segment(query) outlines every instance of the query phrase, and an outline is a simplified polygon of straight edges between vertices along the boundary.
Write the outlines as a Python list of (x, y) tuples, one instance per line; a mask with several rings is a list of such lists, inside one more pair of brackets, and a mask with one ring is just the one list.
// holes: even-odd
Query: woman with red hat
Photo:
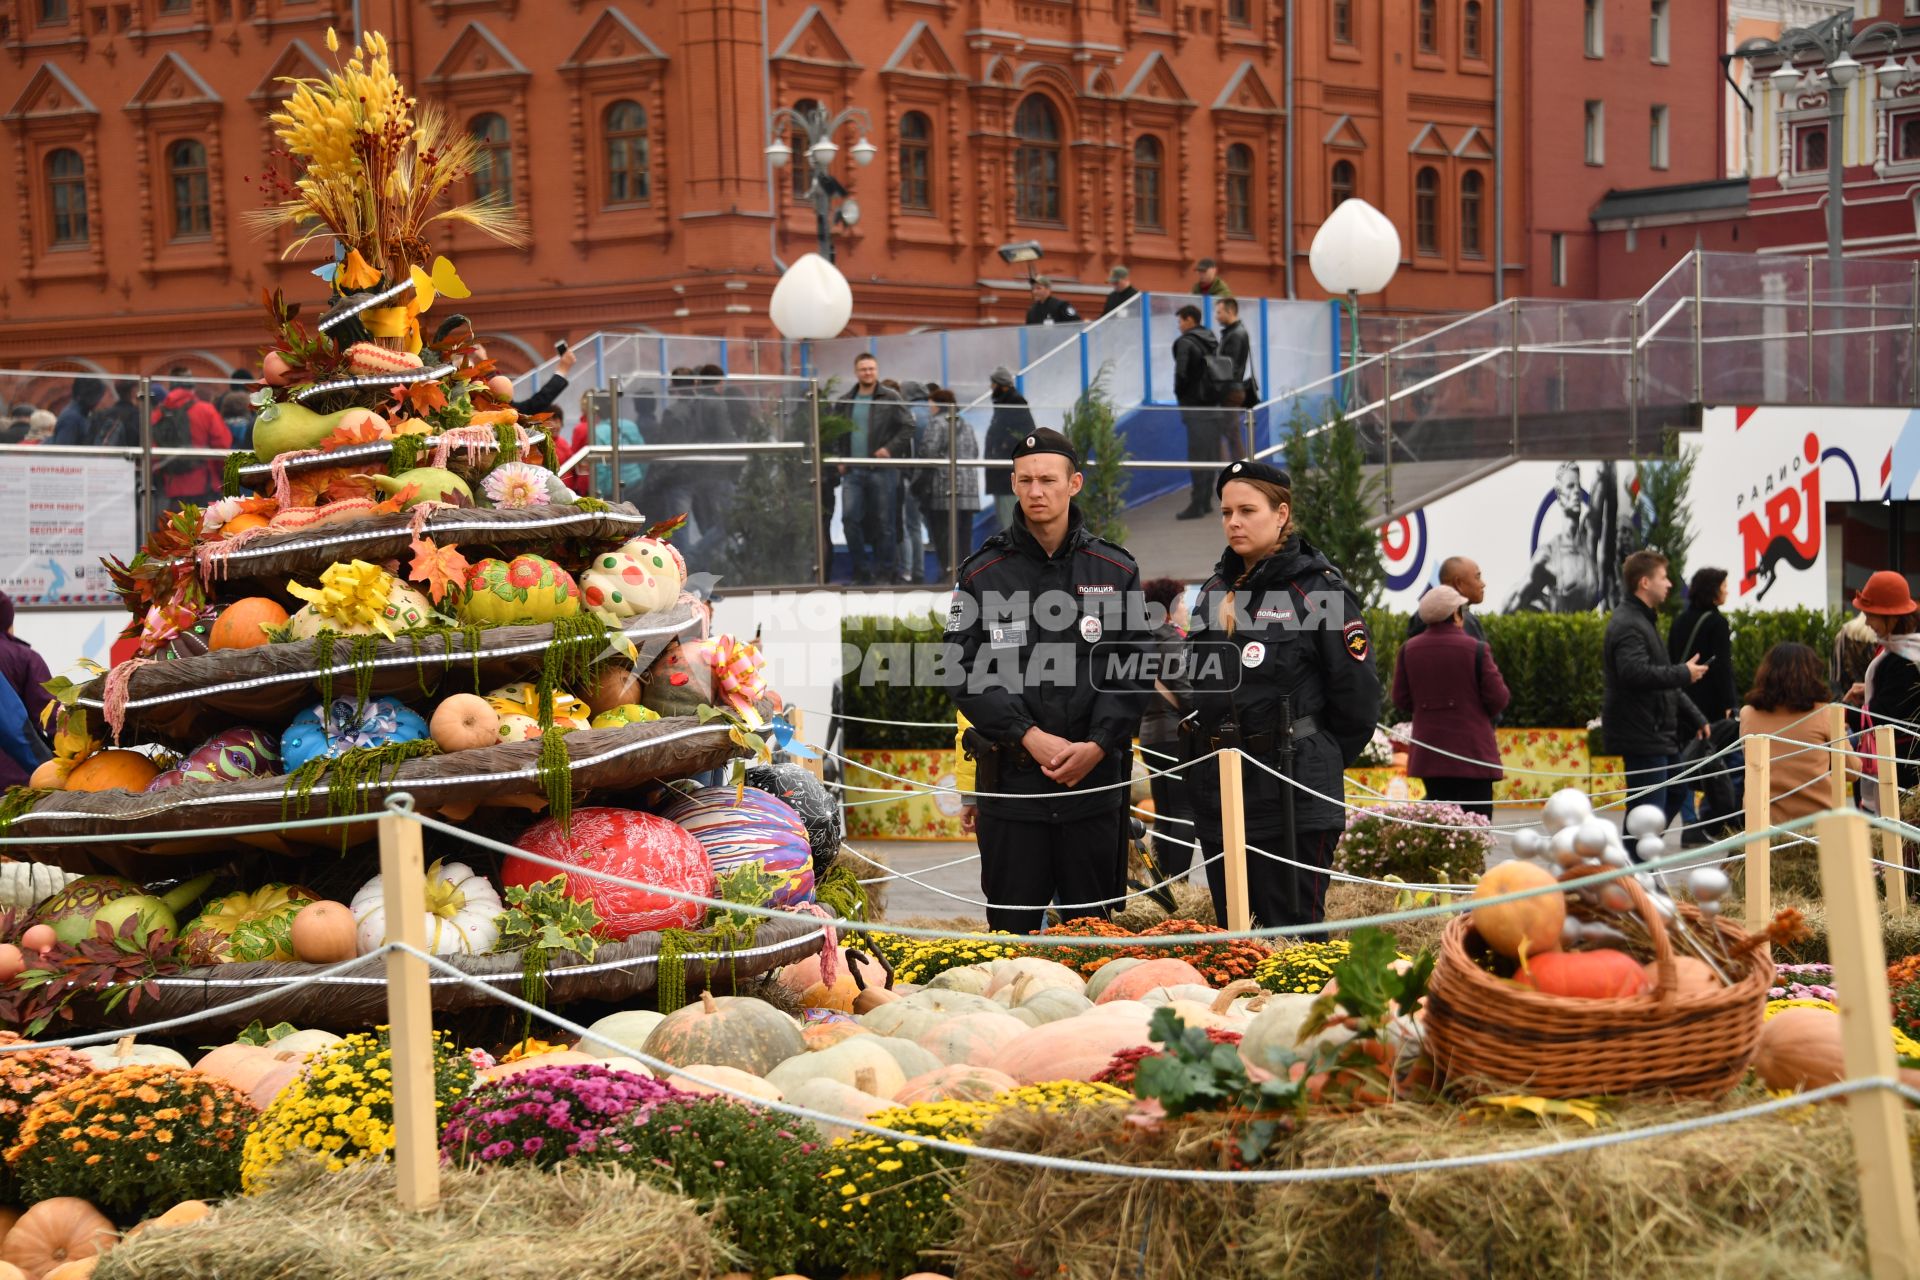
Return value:
[[(1863, 707), (1867, 724), (1892, 723), (1896, 728), (1896, 754), (1903, 761), (1913, 761), (1920, 752), (1920, 736), (1906, 726), (1920, 723), (1920, 604), (1915, 603), (1903, 574), (1893, 571), (1879, 571), (1872, 574), (1853, 602), (1884, 646), (1866, 669)], [(1900, 763), (1896, 775), (1903, 790), (1920, 783), (1920, 763)]]

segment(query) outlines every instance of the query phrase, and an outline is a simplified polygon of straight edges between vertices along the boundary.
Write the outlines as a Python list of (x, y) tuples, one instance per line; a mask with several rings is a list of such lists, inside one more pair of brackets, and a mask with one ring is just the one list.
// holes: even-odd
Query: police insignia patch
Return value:
[(1346, 648), (1352, 658), (1357, 661), (1365, 661), (1370, 651), (1370, 639), (1363, 621), (1357, 619), (1348, 623), (1343, 630), (1343, 640)]

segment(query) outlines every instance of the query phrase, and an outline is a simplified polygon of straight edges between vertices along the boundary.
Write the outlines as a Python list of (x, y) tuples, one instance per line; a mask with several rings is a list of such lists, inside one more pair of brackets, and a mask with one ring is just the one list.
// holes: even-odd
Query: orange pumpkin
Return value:
[(159, 775), (159, 770), (148, 757), (138, 752), (122, 749), (109, 749), (90, 756), (74, 769), (67, 779), (66, 791), (97, 792), (112, 790), (142, 792)]
[[(1492, 949), (1510, 958), (1519, 958), (1523, 945), (1530, 956), (1558, 950), (1565, 919), (1565, 895), (1555, 891), (1515, 901), (1474, 907), (1471, 912), (1474, 929)], [(1554, 875), (1536, 864), (1515, 859), (1490, 868), (1476, 884), (1472, 897), (1480, 899), (1548, 886), (1558, 886)]]
[[(207, 648), (211, 651), (256, 647), (269, 642), (262, 626), (283, 626), (290, 620), (287, 611), (273, 600), (262, 597), (248, 597), (229, 605), (219, 613), (209, 633)], [(227, 525), (224, 531), (231, 533), (238, 521), (249, 517), (242, 516)]]
[(12, 1263), (0, 1261), (0, 1280), (28, 1280), (26, 1273)]
[(1116, 1001), (1137, 1000), (1156, 988), (1185, 984), (1208, 985), (1205, 976), (1185, 961), (1169, 957), (1162, 957), (1131, 966), (1105, 985), (1095, 1003), (1103, 1005)]
[(296, 958), (306, 963), (333, 964), (354, 958), (357, 953), (356, 924), (351, 910), (340, 902), (323, 900), (309, 903), (296, 914), (291, 924), (290, 937)]
[[(4, 1241), (5, 1235), (17, 1221), (21, 1215), (21, 1211), (11, 1207), (0, 1207), (0, 1242)], [(0, 1280), (5, 1280), (4, 1273), (0, 1273)]]
[(250, 1093), (268, 1073), (281, 1063), (272, 1047), (251, 1045), (235, 1042), (216, 1047), (196, 1062), (193, 1069), (200, 1074), (223, 1081), (242, 1093)]
[(41, 1280), (90, 1280), (94, 1273), (98, 1262), (98, 1255), (67, 1261), (44, 1274)]
[(55, 757), (39, 764), (30, 777), (28, 784), (31, 789), (40, 790), (61, 790), (66, 787), (67, 781), (75, 766), (73, 761)]
[(35, 1204), (19, 1217), (0, 1244), (0, 1259), (13, 1264), (33, 1280), (39, 1280), (69, 1261), (93, 1257), (111, 1247), (118, 1240), (114, 1223), (86, 1200), (75, 1197), (55, 1197)]
[(270, 526), (270, 521), (267, 517), (256, 512), (243, 512), (225, 523), (219, 532), (222, 538), (232, 537), (240, 533), (257, 528), (264, 528)]
[(1648, 975), (1632, 957), (1623, 952), (1609, 949), (1577, 952), (1548, 952), (1531, 957), (1516, 980), (1545, 994), (1580, 999), (1616, 999), (1637, 997), (1648, 991)]
[(1798, 1091), (1836, 1083), (1846, 1076), (1841, 1036), (1841, 1018), (1837, 1012), (1814, 1008), (1785, 1008), (1763, 1024), (1753, 1066), (1766, 1088)]

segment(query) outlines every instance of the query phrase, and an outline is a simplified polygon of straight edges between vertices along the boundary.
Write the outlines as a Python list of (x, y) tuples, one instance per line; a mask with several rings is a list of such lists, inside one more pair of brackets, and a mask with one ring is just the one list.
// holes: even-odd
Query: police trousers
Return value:
[(989, 929), (1029, 935), (1040, 930), (1048, 903), (1058, 902), (1063, 918), (1110, 915), (1113, 905), (1080, 906), (1122, 896), (1125, 892), (1127, 811), (1117, 802), (1112, 808), (1068, 822), (1027, 821), (995, 816), (983, 806), (978, 816), (978, 843), (981, 856), (981, 881)]
[[(1285, 847), (1284, 826), (1248, 823), (1246, 838), (1248, 848), (1246, 857), (1249, 907), (1257, 927), (1280, 928), (1322, 921), (1333, 851), (1342, 832), (1334, 830), (1298, 831), (1291, 849)], [(1228, 928), (1225, 889), (1224, 858), (1207, 862), (1208, 882), (1218, 923)], [(1202, 821), (1196, 826), (1201, 858), (1214, 859), (1222, 850), (1221, 830)], [(1275, 860), (1265, 854), (1280, 854), (1301, 866)]]

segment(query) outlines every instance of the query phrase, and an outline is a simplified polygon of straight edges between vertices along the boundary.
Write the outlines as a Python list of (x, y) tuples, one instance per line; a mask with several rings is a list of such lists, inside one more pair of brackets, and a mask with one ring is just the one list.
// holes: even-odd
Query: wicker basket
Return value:
[[(1425, 1013), (1426, 1044), (1440, 1074), (1456, 1092), (1479, 1093), (1505, 1089), (1558, 1098), (1656, 1093), (1691, 1098), (1718, 1098), (1740, 1083), (1755, 1053), (1774, 972), (1767, 946), (1751, 949), (1734, 985), (1682, 997), (1677, 993), (1672, 948), (1661, 916), (1634, 878), (1620, 879), (1652, 936), (1658, 980), (1653, 993), (1626, 999), (1576, 999), (1543, 994), (1488, 972), (1477, 960), (1488, 952), (1465, 913), (1451, 921), (1441, 937)], [(1712, 920), (1731, 948), (1746, 937), (1734, 924)], [(1703, 919), (1693, 907), (1681, 905), (1690, 920)], [(1607, 868), (1591, 865), (1576, 874), (1591, 874)]]

